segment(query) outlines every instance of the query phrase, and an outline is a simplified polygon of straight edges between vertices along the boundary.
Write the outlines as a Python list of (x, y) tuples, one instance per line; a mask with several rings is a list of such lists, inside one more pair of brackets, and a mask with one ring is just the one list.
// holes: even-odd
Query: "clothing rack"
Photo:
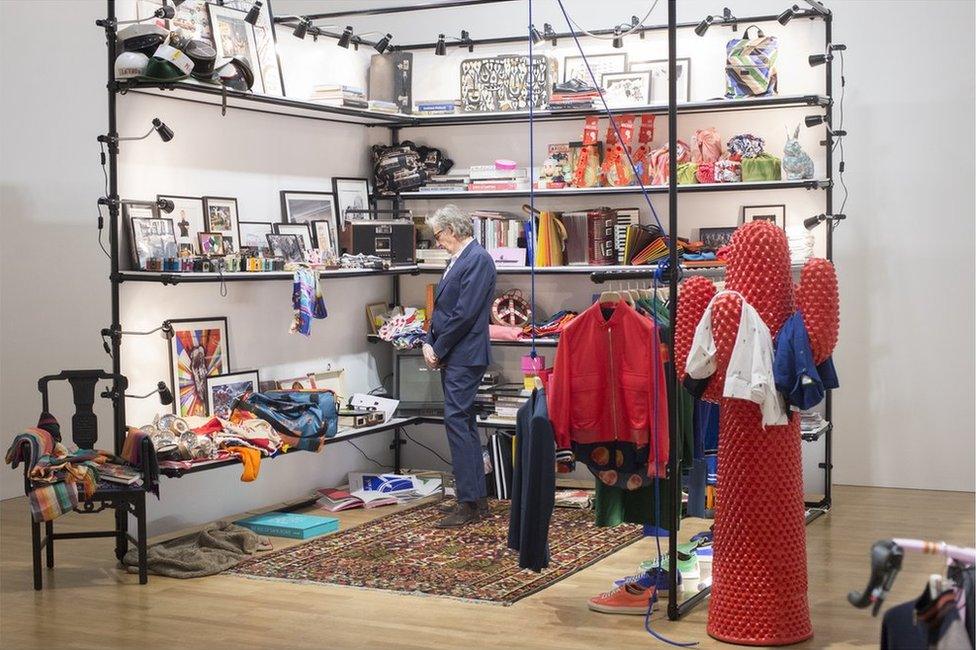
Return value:
[[(605, 115), (603, 110), (584, 110), (552, 115), (547, 111), (429, 117), (383, 114), (363, 109), (325, 106), (309, 102), (180, 82), (121, 81), (115, 78), (114, 65), (117, 52), (117, 24), (115, 0), (106, 0), (106, 16), (95, 23), (105, 31), (107, 62), (107, 132), (103, 137), (107, 145), (108, 192), (100, 201), (108, 210), (110, 270), (110, 343), (113, 375), (121, 374), (122, 337), (120, 285), (126, 281), (155, 282), (165, 284), (283, 279), (256, 273), (251, 277), (218, 277), (214, 274), (183, 274), (122, 271), (120, 267), (120, 196), (118, 182), (119, 135), (117, 129), (117, 104), (119, 97), (131, 92), (167, 99), (269, 115), (389, 129), (389, 144), (400, 144), (401, 129), (476, 124), (496, 125), (582, 118), (588, 115)], [(836, 136), (828, 129), (823, 142), (827, 170), (826, 179), (738, 184), (734, 186), (678, 186), (676, 168), (678, 115), (805, 106), (822, 108), (828, 128), (833, 122), (833, 63), (824, 65), (826, 95), (776, 96), (738, 100), (677, 103), (676, 50), (677, 29), (692, 29), (697, 23), (676, 21), (676, 0), (667, 0), (667, 24), (635, 26), (631, 33), (643, 37), (644, 32), (667, 31), (669, 73), (668, 104), (627, 111), (668, 116), (670, 181), (666, 187), (631, 187), (535, 191), (535, 197), (607, 195), (667, 192), (669, 209), (668, 232), (674, 236), (678, 228), (679, 192), (760, 191), (800, 188), (825, 192), (826, 214), (833, 214), (833, 148)], [(675, 236), (668, 237), (669, 274), (640, 268), (596, 272), (589, 277), (595, 282), (660, 278), (668, 287), (670, 319), (674, 322), (677, 305), (677, 287), (681, 273)], [(312, 15), (307, 18), (355, 17), (411, 11), (431, 11), (460, 6), (490, 5), (514, 0), (456, 0), (435, 5), (403, 5)], [(474, 192), (449, 194), (408, 192), (380, 199), (391, 201), (393, 213), (403, 213), (408, 200), (527, 197), (529, 192)], [(681, 516), (680, 481), (673, 481), (672, 508), (668, 515), (670, 533), (668, 573), (671, 593), (677, 595), (677, 528)], [(806, 504), (821, 514), (831, 506), (832, 426), (825, 431), (824, 498), (816, 504)], [(430, 272), (417, 266), (383, 272), (368, 271), (334, 274), (335, 278), (386, 274), (392, 277), (391, 305), (400, 303), (400, 274)], [(669, 600), (667, 616), (674, 621), (704, 600), (710, 591), (706, 588), (680, 603), (676, 597)], [(113, 399), (114, 448), (119, 453), (125, 437), (125, 399)], [(528, 31), (517, 35), (450, 43), (451, 48), (529, 42)], [(824, 52), (832, 41), (832, 14), (825, 9), (807, 14), (808, 19), (824, 21)], [(713, 29), (744, 24), (776, 21), (776, 14), (739, 17), (730, 22), (716, 23)], [(674, 328), (670, 328), (670, 369), (666, 378), (672, 397), (677, 383), (674, 362)], [(535, 269), (537, 274), (581, 274), (580, 267)], [(676, 404), (668, 404), (673, 449), (677, 448)], [(404, 441), (397, 426), (391, 445), (398, 463)], [(826, 256), (832, 260), (833, 221), (826, 221)], [(435, 48), (435, 42), (393, 46), (391, 50), (419, 50)], [(581, 31), (547, 34), (547, 40), (587, 36)], [(342, 35), (310, 27), (311, 34), (337, 39)], [(831, 422), (832, 400), (830, 391), (826, 392), (826, 421)], [(675, 477), (680, 469), (673, 453), (667, 471)], [(275, 24), (294, 24), (298, 17), (275, 17)], [(126, 514), (115, 513), (121, 530), (127, 528)], [(355, 35), (352, 41), (359, 46), (374, 44)], [(594, 29), (591, 34), (612, 35), (613, 29)], [(500, 269), (505, 274), (528, 273), (525, 269)], [(683, 273), (710, 273), (719, 271), (694, 269)], [(113, 394), (122, 395), (119, 384), (113, 384)], [(611, 108), (614, 115), (625, 111)]]

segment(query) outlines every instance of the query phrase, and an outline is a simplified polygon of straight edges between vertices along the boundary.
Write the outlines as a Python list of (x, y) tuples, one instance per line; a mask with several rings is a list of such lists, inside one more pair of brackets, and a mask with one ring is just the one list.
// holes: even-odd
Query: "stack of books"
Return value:
[(437, 115), (454, 114), (457, 106), (457, 100), (449, 99), (451, 100), (424, 100), (416, 102), (414, 106), (414, 114), (421, 115)]
[(271, 512), (250, 517), (234, 522), (238, 525), (246, 527), (258, 534), (296, 539), (307, 539), (338, 531), (340, 522), (335, 518), (284, 512)]
[(98, 467), (98, 473), (99, 479), (110, 482), (125, 485), (142, 485), (142, 473), (138, 470), (124, 465), (113, 463), (105, 463)]
[(522, 384), (508, 384), (495, 387), (494, 391), (495, 401), (494, 410), (491, 419), (514, 423), (516, 422), (518, 409), (528, 400), (531, 395), (530, 391), (526, 390)]
[(309, 97), (309, 101), (314, 103), (332, 106), (352, 108), (369, 108), (369, 103), (364, 89), (340, 84), (322, 84), (314, 87), (312, 95)]
[(395, 114), (399, 113), (399, 109), (396, 103), (380, 100), (368, 100), (368, 106), (369, 110), (379, 112), (391, 114)]
[(475, 407), (480, 415), (490, 415), (494, 410), (495, 397), (493, 392), (498, 383), (499, 377), (497, 371), (486, 371), (483, 376), (475, 397)]
[(595, 101), (599, 100), (599, 91), (596, 89), (590, 89), (577, 92), (555, 92), (550, 96), (549, 103), (549, 110), (554, 111), (581, 109), (593, 109)]
[(524, 168), (518, 168), (510, 170), (497, 169), (494, 165), (480, 165), (471, 167), (468, 171), (469, 180), (468, 191), (520, 191), (529, 189), (528, 170)]
[(489, 252), (504, 248), (513, 249), (519, 247), (519, 239), (525, 236), (524, 229), (527, 222), (518, 214), (510, 212), (487, 210), (477, 210), (471, 213), (474, 231), (474, 238)]
[(430, 177), (425, 185), (419, 188), (419, 192), (462, 192), (467, 191), (467, 186), (471, 179), (464, 170), (460, 170), (446, 174), (434, 175)]

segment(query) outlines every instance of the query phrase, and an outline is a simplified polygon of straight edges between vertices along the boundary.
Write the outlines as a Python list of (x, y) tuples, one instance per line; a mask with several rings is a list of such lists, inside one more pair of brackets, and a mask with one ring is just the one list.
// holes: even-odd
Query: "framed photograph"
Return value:
[(368, 333), (374, 335), (378, 333), (378, 329), (382, 326), (383, 321), (382, 317), (388, 310), (388, 305), (385, 303), (375, 303), (366, 305), (366, 312), (368, 327)]
[(265, 93), (261, 68), (259, 62), (254, 30), (252, 26), (244, 20), (247, 12), (216, 4), (208, 4), (210, 23), (213, 34), (214, 45), (218, 59), (237, 56), (247, 60), (251, 67), (254, 75), (253, 92)]
[[(607, 54), (591, 55), (586, 58), (595, 77), (595, 82), (599, 85), (603, 74), (612, 73), (621, 73), (627, 71), (627, 53), (611, 53)], [(563, 63), (563, 82), (578, 80), (588, 84), (594, 84), (582, 56), (566, 56)]]
[(332, 182), (338, 208), (339, 220), (337, 226), (339, 230), (344, 230), (346, 222), (352, 219), (359, 219), (370, 218), (370, 214), (358, 213), (347, 214), (348, 209), (360, 210), (368, 210), (370, 206), (370, 192), (367, 178), (351, 178), (333, 177)]
[(175, 398), (174, 409), (178, 416), (205, 416), (207, 412), (207, 377), (230, 373), (228, 322), (226, 316), (194, 319), (172, 319), (168, 321), (173, 327), (174, 335), (170, 342), (171, 381)]
[(288, 224), (274, 223), (273, 228), (274, 234), (293, 235), (298, 237), (303, 251), (312, 250), (314, 247), (309, 224), (302, 223)]
[(716, 249), (720, 248), (729, 244), (732, 237), (737, 228), (733, 227), (718, 227), (714, 228), (699, 228), (699, 238), (707, 248)]
[(239, 243), (240, 239), (237, 200), (231, 197), (222, 197), (204, 196), (203, 200), (206, 219), (206, 232), (221, 233), (223, 237), (225, 254), (236, 252), (235, 243)]
[(315, 249), (336, 254), (338, 253), (337, 243), (337, 239), (335, 231), (335, 224), (333, 221), (321, 220), (312, 222)]
[(303, 223), (311, 225), (313, 221), (324, 220), (330, 220), (339, 227), (337, 203), (335, 195), (329, 192), (309, 191), (281, 191), (282, 221), (286, 223)]
[(133, 262), (138, 269), (146, 269), (149, 258), (161, 260), (178, 257), (178, 248), (174, 231), (173, 219), (167, 218), (149, 217), (151, 218), (133, 217), (129, 220), (130, 226), (130, 240), (132, 248)]
[(269, 252), (268, 244), (266, 235), (274, 232), (272, 222), (248, 222), (238, 221), (239, 241), (240, 247), (253, 248), (265, 253)]
[(740, 223), (744, 223), (757, 220), (766, 220), (785, 230), (785, 204), (779, 205), (769, 205), (747, 206), (742, 206), (742, 217)]
[(120, 250), (127, 248), (130, 252), (132, 268), (137, 269), (142, 269), (135, 251), (130, 221), (134, 218), (153, 219), (159, 217), (159, 211), (155, 202), (130, 200), (121, 200), (121, 209), (123, 227), (120, 228)]
[(205, 256), (216, 256), (225, 255), (223, 235), (219, 233), (202, 232), (198, 234), (200, 250), (201, 254)]
[(265, 94), (285, 97), (285, 91), (280, 60), (277, 50), (276, 34), (273, 21), (273, 13), (270, 0), (265, 0), (264, 9), (260, 12), (257, 23), (253, 27), (257, 50), (258, 64), (260, 68)]
[(303, 262), (305, 259), (304, 252), (301, 241), (295, 234), (279, 234), (273, 233), (265, 235), (269, 246), (272, 256), (282, 258), (287, 262)]
[[(631, 63), (629, 70), (633, 72), (649, 72), (651, 76), (650, 85), (649, 104), (668, 104), (668, 74), (669, 70), (668, 59), (658, 60), (635, 62)], [(690, 58), (677, 58), (676, 63), (677, 87), (677, 103), (689, 102), (691, 87), (690, 80)]]
[(650, 72), (624, 72), (622, 73), (604, 73), (601, 78), (601, 86), (604, 90), (604, 96), (609, 106), (640, 106), (647, 105), (650, 97)]
[(191, 255), (199, 253), (197, 233), (207, 231), (203, 201), (201, 197), (197, 197), (170, 195), (157, 195), (157, 199), (168, 199), (174, 203), (174, 209), (170, 216), (173, 220), (176, 228), (176, 235), (181, 257), (185, 253)]
[(214, 44), (210, 18), (208, 12), (206, 0), (186, 0), (175, 6), (175, 17), (169, 21), (169, 29), (178, 37), (184, 39), (200, 39), (212, 45)]
[(254, 393), (259, 391), (259, 374), (257, 370), (239, 371), (206, 377), (207, 415), (224, 419), (229, 419), (235, 403), (238, 398)]

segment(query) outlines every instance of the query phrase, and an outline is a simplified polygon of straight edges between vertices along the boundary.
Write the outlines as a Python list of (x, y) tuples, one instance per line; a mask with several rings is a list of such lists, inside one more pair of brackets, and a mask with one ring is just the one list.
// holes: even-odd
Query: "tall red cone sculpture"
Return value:
[(838, 286), (835, 269), (829, 260), (813, 258), (808, 261), (801, 272), (800, 283), (797, 289), (797, 307), (802, 314), (811, 345), (815, 363), (819, 365), (831, 356), (838, 340), (839, 330), (839, 301)]
[[(718, 296), (713, 305), (712, 320), (717, 366), (704, 397), (721, 405), (718, 464), (720, 479), (715, 512), (713, 580), (708, 617), (707, 633), (720, 641), (749, 645), (786, 645), (812, 638), (808, 601), (801, 453), (798, 418), (784, 426), (763, 428), (759, 407), (752, 402), (722, 398), (725, 374), (738, 329), (742, 306), (740, 297), (730, 294)], [(795, 308), (789, 251), (784, 232), (766, 221), (747, 222), (733, 234), (725, 288), (739, 292), (758, 312), (774, 336)], [(690, 326), (679, 321), (676, 332)]]
[(709, 302), (717, 291), (713, 282), (704, 276), (692, 276), (681, 283), (676, 318), (677, 322), (675, 330), (675, 361), (679, 374), (678, 381), (684, 380), (686, 362), (693, 341), (696, 328)]

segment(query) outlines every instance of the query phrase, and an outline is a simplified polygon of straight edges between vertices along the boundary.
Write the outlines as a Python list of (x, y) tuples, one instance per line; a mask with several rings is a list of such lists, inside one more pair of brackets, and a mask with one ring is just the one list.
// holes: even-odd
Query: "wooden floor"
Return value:
[[(650, 540), (642, 540), (595, 565), (509, 607), (336, 587), (300, 585), (218, 576), (183, 581), (152, 576), (148, 585), (140, 587), (135, 576), (120, 572), (112, 561), (111, 542), (104, 540), (65, 541), (57, 548), (56, 569), (45, 571), (46, 590), (32, 591), (26, 500), (17, 498), (0, 503), (0, 647), (14, 650), (95, 648), (102, 649), (192, 648), (248, 650), (314, 648), (537, 648), (664, 647), (645, 633), (641, 617), (600, 615), (586, 610), (586, 598), (607, 589), (613, 578), (632, 573), (638, 561), (651, 555)], [(868, 550), (874, 540), (899, 536), (974, 544), (974, 494), (963, 493), (836, 487), (834, 511), (808, 526), (810, 597), (815, 639), (798, 647), (821, 648), (877, 647), (880, 621), (846, 604), (847, 590), (864, 588), (868, 570)], [(892, 604), (916, 597), (929, 573), (941, 570), (938, 558), (910, 555), (889, 599)], [(702, 648), (723, 647), (705, 635), (706, 607), (702, 606), (680, 622), (656, 621), (654, 629), (679, 641), (699, 640)], [(107, 514), (91, 516), (68, 515), (57, 522), (65, 530)], [(344, 514), (343, 528), (367, 518), (363, 510)]]

